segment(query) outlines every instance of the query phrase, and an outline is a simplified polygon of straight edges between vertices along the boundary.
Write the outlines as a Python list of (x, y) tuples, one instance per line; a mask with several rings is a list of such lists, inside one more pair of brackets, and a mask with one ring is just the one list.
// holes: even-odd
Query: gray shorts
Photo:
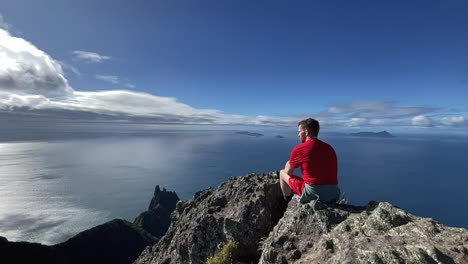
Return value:
[(300, 202), (303, 203), (307, 203), (313, 200), (317, 200), (317, 199), (322, 202), (329, 203), (333, 203), (338, 201), (340, 194), (340, 190), (337, 185), (313, 185), (305, 184), (305, 185), (302, 196), (301, 195)]

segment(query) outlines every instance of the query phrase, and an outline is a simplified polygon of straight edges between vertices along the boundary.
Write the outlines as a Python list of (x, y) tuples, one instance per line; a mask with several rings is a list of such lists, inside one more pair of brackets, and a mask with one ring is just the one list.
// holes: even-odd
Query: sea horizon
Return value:
[[(295, 129), (281, 128), (274, 129), (241, 127), (212, 130), (204, 128), (184, 130), (171, 127), (156, 128), (152, 126), (107, 126), (84, 132), (75, 128), (54, 133), (46, 129), (33, 135), (26, 133), (14, 138), (0, 139), (0, 198), (0, 235), (12, 241), (25, 241), (52, 244), (62, 242), (80, 232), (115, 218), (121, 218), (131, 221), (148, 206), (156, 185), (177, 193), (182, 200), (190, 200), (195, 192), (211, 187), (215, 188), (232, 176), (241, 176), (251, 173), (264, 173), (281, 169), (289, 157), (290, 151), (298, 142)], [(464, 137), (425, 135), (402, 136), (396, 133), (396, 138), (366, 138), (354, 137), (342, 132), (324, 131), (318, 137), (334, 146), (338, 156), (340, 189), (346, 194), (350, 204), (363, 205), (372, 200), (390, 202), (415, 215), (432, 218), (446, 225), (468, 228), (468, 213), (461, 212), (458, 208), (468, 205), (468, 196), (461, 187), (466, 181), (463, 176), (468, 174), (468, 167), (463, 161), (463, 154), (468, 144), (468, 139)], [(235, 133), (239, 131), (249, 131), (263, 134), (263, 136), (252, 136)]]

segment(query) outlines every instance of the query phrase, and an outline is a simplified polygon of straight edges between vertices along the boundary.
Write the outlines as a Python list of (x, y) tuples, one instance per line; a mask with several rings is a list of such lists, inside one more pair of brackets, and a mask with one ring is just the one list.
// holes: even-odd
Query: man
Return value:
[[(322, 141), (317, 138), (320, 128), (319, 122), (315, 119), (310, 118), (298, 122), (298, 134), (301, 144), (297, 145), (292, 151), (289, 160), (286, 164), (284, 169), (280, 171), (280, 186), (286, 200), (289, 201), (293, 192), (301, 197), (299, 202), (306, 203), (312, 200), (317, 200), (328, 203), (335, 202), (339, 200), (340, 191), (338, 187), (337, 170), (337, 158), (334, 149), (328, 144)], [(302, 173), (302, 178), (293, 174), (296, 168), (300, 168)]]

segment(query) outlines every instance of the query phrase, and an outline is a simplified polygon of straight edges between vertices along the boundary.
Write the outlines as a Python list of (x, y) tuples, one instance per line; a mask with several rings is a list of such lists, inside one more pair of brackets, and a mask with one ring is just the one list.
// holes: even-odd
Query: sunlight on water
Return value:
[(107, 218), (108, 213), (85, 208), (73, 203), (70, 195), (63, 191), (66, 183), (63, 178), (48, 167), (42, 152), (44, 143), (5, 143), (0, 145), (0, 198), (0, 233), (10, 240), (16, 241), (21, 240), (51, 244), (60, 242), (87, 227), (99, 224)]

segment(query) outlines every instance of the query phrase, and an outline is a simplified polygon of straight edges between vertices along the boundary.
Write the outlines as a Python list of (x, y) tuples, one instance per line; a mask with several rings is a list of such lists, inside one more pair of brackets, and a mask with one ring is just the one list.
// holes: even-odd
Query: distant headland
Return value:
[(351, 133), (349, 134), (353, 136), (366, 137), (374, 137), (385, 138), (389, 138), (396, 137), (386, 131), (382, 131), (380, 132), (363, 132)]
[(244, 131), (240, 131), (236, 132), (236, 134), (247, 135), (247, 136), (258, 137), (264, 136), (263, 134), (254, 132)]

